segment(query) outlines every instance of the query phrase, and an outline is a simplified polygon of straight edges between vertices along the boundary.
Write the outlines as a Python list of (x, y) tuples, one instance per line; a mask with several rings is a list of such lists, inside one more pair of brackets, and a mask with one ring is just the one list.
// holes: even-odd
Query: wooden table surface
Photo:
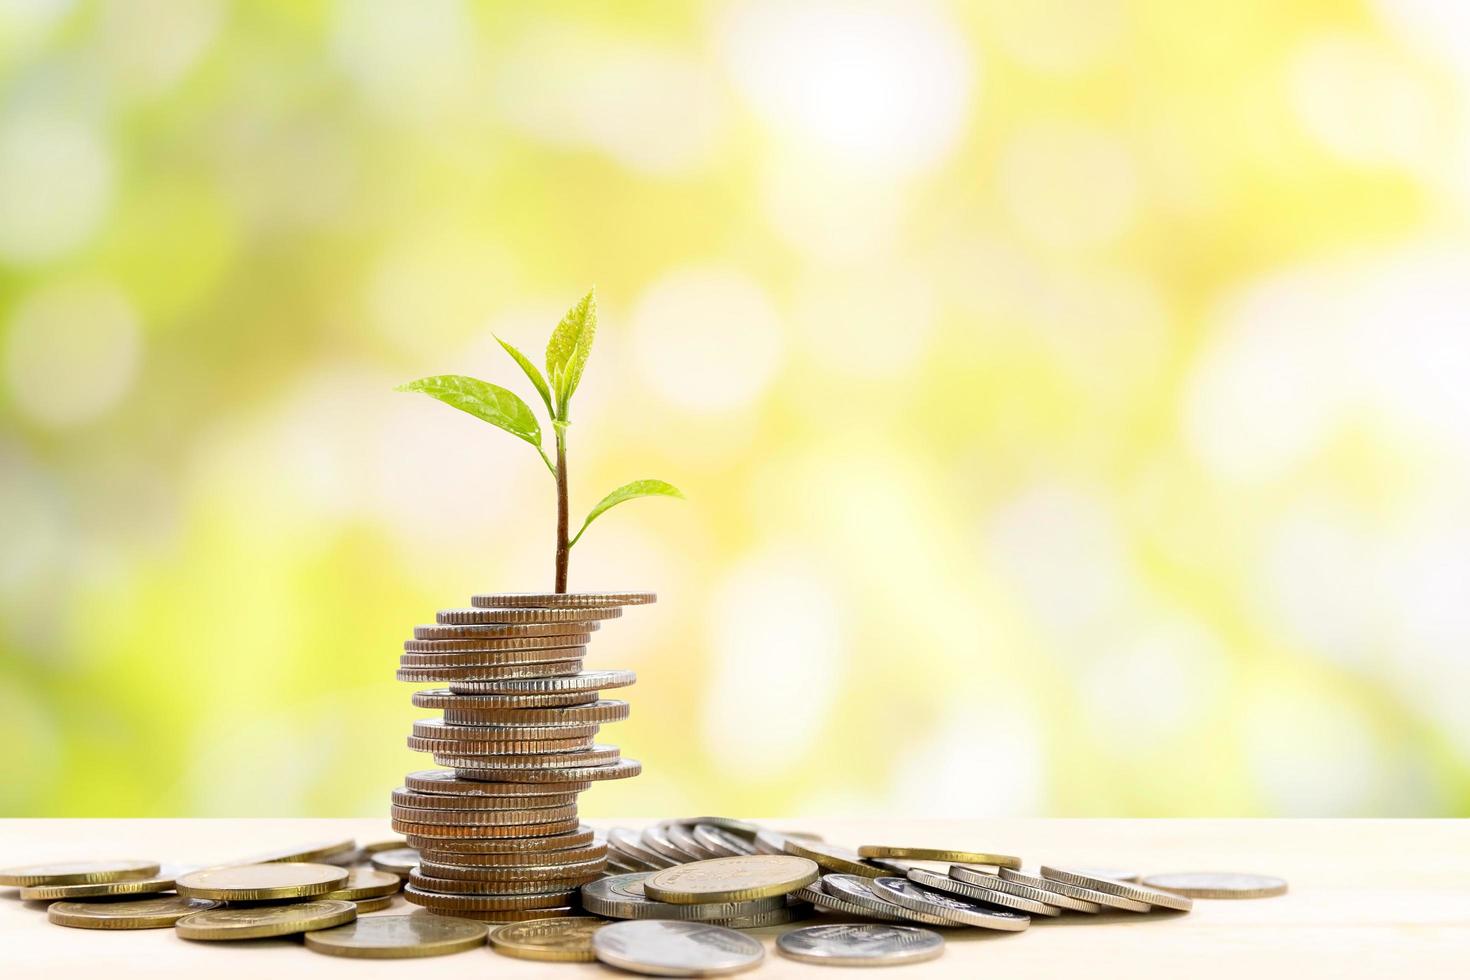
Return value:
[[(1069, 915), (1054, 921), (1037, 920), (1024, 934), (948, 929), (946, 953), (939, 960), (895, 969), (907, 980), (941, 977), (1172, 978), (1354, 977), (1397, 978), (1470, 977), (1470, 821), (1388, 820), (774, 820), (771, 827), (814, 831), (839, 844), (898, 843), (968, 847), (1023, 855), (1029, 865), (1044, 863), (1123, 867), (1148, 872), (1199, 870), (1255, 871), (1288, 878), (1292, 890), (1284, 897), (1250, 901), (1198, 901), (1189, 915)], [(41, 903), (22, 903), (14, 890), (0, 890), (0, 977), (289, 977), (293, 976), (562, 978), (612, 977), (615, 972), (595, 964), (549, 964), (509, 959), (484, 949), (433, 959), (389, 961), (350, 960), (313, 954), (296, 938), (197, 944), (177, 938), (171, 929), (117, 932), (70, 929), (49, 924)], [(70, 858), (138, 857), (182, 864), (212, 864), (279, 847), (343, 836), (369, 841), (391, 837), (385, 821), (368, 819), (222, 820), (9, 820), (0, 821), (0, 866)], [(769, 948), (766, 962), (745, 976), (768, 978), (831, 976), (855, 972), (788, 961)], [(781, 929), (754, 930), (769, 946)], [(399, 899), (388, 915), (413, 910)], [(640, 826), (643, 820), (592, 823)]]

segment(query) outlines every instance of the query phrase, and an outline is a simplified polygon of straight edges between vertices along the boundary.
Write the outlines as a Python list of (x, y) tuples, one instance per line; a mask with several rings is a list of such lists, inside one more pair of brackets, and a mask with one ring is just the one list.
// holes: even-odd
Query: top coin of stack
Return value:
[(652, 603), (656, 596), (641, 591), (566, 594), (496, 594), (472, 596), (471, 607), (440, 611), (435, 624), (417, 627), (401, 654), (398, 679), (414, 683), (445, 682), (448, 689), (416, 691), (414, 705), (443, 710), (443, 717), (418, 721), (407, 741), (411, 748), (431, 753), (442, 769), (411, 773), (392, 797), (392, 824), (419, 853), (420, 864), (409, 876), (406, 899), (431, 910), (500, 923), (572, 913), (579, 885), (603, 875), (607, 846), (578, 820), (577, 796), (595, 781), (637, 776), (640, 763), (620, 757), (617, 747), (594, 742), (600, 725), (627, 717), (627, 702), (600, 699), (601, 690), (630, 685), (636, 679), (630, 671), (582, 669), (587, 644), (602, 622), (620, 617), (624, 606)]

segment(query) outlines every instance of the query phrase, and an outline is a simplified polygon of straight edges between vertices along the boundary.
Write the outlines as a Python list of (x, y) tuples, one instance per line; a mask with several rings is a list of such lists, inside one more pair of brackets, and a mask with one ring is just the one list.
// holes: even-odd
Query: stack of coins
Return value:
[(595, 781), (635, 776), (642, 769), (637, 761), (621, 758), (617, 747), (593, 741), (601, 725), (627, 717), (627, 702), (599, 699), (602, 690), (633, 684), (632, 671), (582, 669), (588, 642), (603, 621), (620, 617), (624, 606), (655, 602), (652, 592), (607, 592), (570, 594), (494, 594), (472, 596), (471, 608), (440, 611), (436, 624), (416, 628), (400, 659), (399, 679), (410, 682), (447, 682), (447, 689), (421, 690), (412, 695), (415, 706), (442, 710), (442, 717), (417, 721), (407, 742), (411, 748), (431, 753), (441, 769), (410, 773), (392, 798), (392, 825), (418, 853), (418, 867), (410, 872), (405, 892), (408, 901), (437, 912), (497, 923), (572, 914), (580, 885), (603, 875), (608, 847), (578, 820), (577, 796)]

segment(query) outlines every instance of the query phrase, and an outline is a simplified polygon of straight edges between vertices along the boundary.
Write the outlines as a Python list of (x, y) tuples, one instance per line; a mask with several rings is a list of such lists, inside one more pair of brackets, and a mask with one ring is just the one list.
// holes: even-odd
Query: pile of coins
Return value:
[(578, 819), (577, 796), (595, 781), (636, 776), (642, 767), (635, 761), (621, 758), (617, 747), (594, 742), (601, 725), (628, 717), (627, 702), (599, 699), (601, 691), (633, 684), (632, 671), (582, 669), (588, 643), (602, 622), (622, 616), (624, 606), (652, 603), (656, 596), (645, 591), (565, 594), (493, 594), (472, 596), (471, 607), (440, 611), (435, 624), (417, 627), (402, 652), (397, 678), (411, 683), (447, 682), (447, 688), (417, 691), (413, 704), (442, 711), (442, 717), (416, 721), (407, 743), (415, 750), (429, 752), (440, 769), (411, 773), (392, 795), (391, 823), (417, 853), (418, 863), (408, 873), (407, 900), (435, 912), (500, 923), (573, 914), (580, 886), (602, 876), (608, 848)]

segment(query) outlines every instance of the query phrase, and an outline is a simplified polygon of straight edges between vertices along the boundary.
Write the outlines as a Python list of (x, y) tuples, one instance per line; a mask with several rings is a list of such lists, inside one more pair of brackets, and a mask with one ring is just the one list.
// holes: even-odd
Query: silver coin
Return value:
[(600, 962), (632, 972), (658, 976), (714, 976), (738, 973), (756, 967), (764, 959), (764, 947), (758, 940), (727, 928), (694, 922), (658, 920), (642, 920), (613, 923), (599, 928), (592, 936), (593, 951)]
[(1244, 873), (1214, 872), (1190, 872), (1151, 875), (1142, 879), (1142, 885), (1194, 898), (1215, 899), (1239, 899), (1272, 897), (1284, 894), (1288, 891), (1287, 882), (1279, 877)]
[[(1075, 885), (1042, 877), (1035, 873), (1019, 871), (1011, 869), (1000, 869), (1000, 876), (1004, 879), (1021, 883), (1056, 894), (1092, 903), (1108, 910), (1123, 910), (1135, 912), (1148, 912), (1151, 908), (1147, 904), (1085, 888)], [(1043, 900), (1055, 904), (1051, 897)]]
[(928, 888), (951, 893), (976, 902), (1032, 914), (1055, 917), (1061, 915), (1061, 910), (1054, 906), (980, 884), (959, 880), (920, 868), (913, 868), (908, 875), (908, 879)]
[(858, 924), (828, 924), (805, 927), (787, 932), (779, 937), (776, 944), (782, 954), (800, 961), (837, 966), (878, 966), (920, 962), (937, 958), (944, 951), (944, 940), (938, 933), (917, 927), (862, 923)]
[(1022, 931), (1030, 925), (1030, 918), (1023, 914), (934, 888), (927, 887), (907, 878), (882, 877), (874, 880), (872, 886), (874, 893), (909, 909), (946, 919), (955, 924), (1009, 931)]
[(586, 910), (595, 914), (617, 919), (670, 919), (702, 921), (737, 919), (785, 908), (787, 903), (784, 896), (729, 902), (686, 904), (665, 903), (648, 898), (643, 891), (643, 883), (654, 872), (637, 872), (608, 876), (583, 885), (581, 891), (582, 904)]
[(1091, 877), (1128, 882), (1137, 882), (1141, 876), (1138, 872), (1124, 869), (1099, 867), (1081, 867), (1069, 866), (1068, 870)]
[(1145, 903), (1151, 906), (1180, 911), (1189, 911), (1192, 907), (1192, 900), (1184, 896), (1114, 879), (1092, 877), (1073, 870), (1041, 866), (1043, 877), (1068, 883)]
[(952, 865), (948, 874), (956, 880), (979, 884), (1034, 901), (1078, 912), (1097, 913), (1101, 908), (1099, 904), (1089, 900), (1053, 891), (1027, 880), (1030, 876), (1023, 875), (1005, 876), (964, 865)]
[(696, 824), (691, 831), (694, 840), (706, 849), (719, 856), (743, 856), (757, 853), (754, 846), (750, 841), (720, 827), (710, 824)]
[(452, 682), (448, 685), (451, 692), (458, 694), (491, 694), (518, 695), (590, 692), (633, 685), (636, 681), (636, 676), (632, 670), (600, 670), (559, 677)]
[(393, 873), (405, 877), (419, 864), (420, 858), (419, 852), (415, 849), (407, 848), (398, 848), (374, 854), (370, 860), (371, 866), (377, 870)]
[(783, 854), (787, 853), (784, 848), (786, 840), (792, 838), (799, 840), (822, 840), (820, 836), (813, 834), (777, 831), (765, 829), (760, 829), (751, 837), (756, 853)]
[(680, 851), (693, 856), (695, 860), (706, 860), (724, 856), (717, 851), (705, 847), (692, 833), (692, 828), (681, 823), (675, 822), (670, 822), (663, 825), (663, 829), (668, 840)]
[(916, 922), (929, 925), (951, 927), (955, 925), (954, 921), (939, 915), (934, 915), (897, 904), (876, 893), (868, 884), (871, 879), (856, 875), (832, 873), (823, 875), (820, 882), (823, 891), (861, 910), (866, 916), (879, 918), (885, 921)]
[(869, 857), (863, 859), (864, 863), (889, 872), (898, 877), (906, 877), (909, 870), (918, 865), (910, 862), (894, 859)]
[(612, 827), (607, 834), (608, 844), (612, 849), (627, 859), (635, 860), (653, 869), (661, 869), (678, 863), (653, 850), (644, 843), (639, 832), (621, 827)]
[(683, 850), (674, 843), (667, 833), (667, 826), (654, 825), (644, 829), (640, 838), (643, 844), (651, 850), (661, 855), (675, 864), (680, 864), (701, 859), (697, 856)]

